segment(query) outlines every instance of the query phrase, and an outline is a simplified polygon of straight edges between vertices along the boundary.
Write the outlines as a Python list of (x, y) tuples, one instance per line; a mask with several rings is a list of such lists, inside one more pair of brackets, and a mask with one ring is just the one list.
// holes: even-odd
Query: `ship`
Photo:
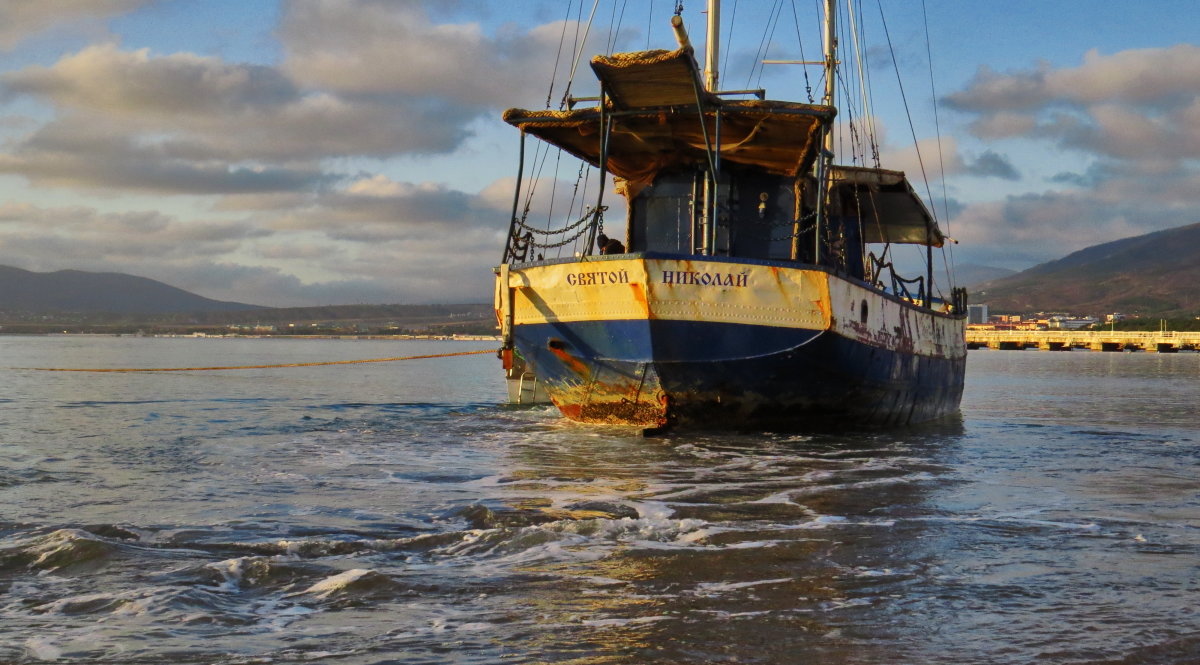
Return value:
[[(721, 91), (717, 85), (719, 3), (710, 0), (706, 63), (702, 71), (679, 13), (670, 18), (678, 48), (599, 55), (590, 59), (601, 93), (557, 110), (507, 109), (502, 118), (521, 133), (521, 155), (511, 221), (496, 276), (495, 308), (503, 342), (500, 355), (517, 397), (543, 395), (568, 419), (585, 423), (641, 427), (649, 433), (673, 429), (798, 430), (902, 426), (943, 418), (958, 411), (964, 383), (966, 290), (934, 285), (933, 251), (950, 241), (903, 171), (837, 162), (834, 149), (838, 55), (835, 0), (824, 2), (824, 95), (818, 103), (768, 100), (763, 91)], [(527, 136), (581, 160), (600, 173), (600, 187), (582, 215), (551, 231), (529, 223), (518, 204), (534, 179), (524, 177)], [(902, 277), (888, 251), (899, 244), (923, 246), (924, 274)], [(624, 241), (605, 235), (606, 194), (624, 199)], [(577, 250), (563, 257), (546, 255), (573, 239)]]

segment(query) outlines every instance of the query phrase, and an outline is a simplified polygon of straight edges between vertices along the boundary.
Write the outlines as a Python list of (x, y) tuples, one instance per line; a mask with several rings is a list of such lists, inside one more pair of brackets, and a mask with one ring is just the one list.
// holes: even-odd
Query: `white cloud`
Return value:
[(480, 108), (528, 103), (546, 94), (563, 28), (563, 23), (541, 25), (525, 32), (513, 30), (490, 37), (478, 23), (433, 23), (422, 1), (400, 0), (384, 3), (365, 0), (309, 0), (287, 4), (279, 33), (287, 56), (285, 68), (295, 79), (306, 85), (353, 95), (417, 95)]
[(148, 4), (151, 0), (8, 0), (0, 4), (0, 50), (11, 50), (23, 41), (32, 36), (57, 26), (68, 26), (84, 24), (130, 11), (142, 5)]
[(1129, 50), (1110, 55), (1089, 51), (1080, 66), (1056, 69), (1043, 62), (1030, 70), (1002, 73), (982, 67), (965, 90), (946, 96), (950, 106), (975, 116), (972, 131), (983, 139), (1032, 137), (1055, 142), (1062, 147), (1120, 159), (1152, 161), (1191, 159), (1200, 148), (1200, 46), (1182, 44), (1166, 48)]
[(963, 260), (1021, 269), (1096, 244), (1200, 221), (1200, 173), (1195, 156), (1200, 154), (1200, 47), (1184, 44), (1165, 48), (1128, 50), (1106, 56), (1091, 50), (1078, 66), (1057, 68), (1043, 62), (1027, 69), (1001, 73), (983, 67), (963, 90), (947, 96), (948, 105), (971, 118), (970, 131), (987, 142), (985, 150), (999, 151), (1000, 142), (1013, 139), (1016, 152), (1060, 159), (1063, 170), (1044, 181), (1052, 188), (968, 205), (954, 219), (953, 235), (964, 243), (958, 253)]

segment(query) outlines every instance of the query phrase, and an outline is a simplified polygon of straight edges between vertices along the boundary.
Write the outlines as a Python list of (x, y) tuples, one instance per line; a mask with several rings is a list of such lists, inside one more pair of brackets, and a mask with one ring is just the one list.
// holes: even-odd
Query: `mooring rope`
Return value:
[(169, 372), (228, 370), (304, 367), (403, 361), (410, 360), (440, 358), (485, 354), (495, 354), (494, 349), (450, 353), (367, 359), (298, 363), (228, 366), (161, 368), (49, 368), (39, 367), (11, 368), (22, 370), (60, 372)]

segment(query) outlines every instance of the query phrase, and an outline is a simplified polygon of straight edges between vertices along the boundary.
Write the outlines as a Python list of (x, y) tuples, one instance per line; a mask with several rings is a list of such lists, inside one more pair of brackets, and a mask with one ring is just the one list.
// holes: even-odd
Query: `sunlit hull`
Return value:
[(929, 311), (818, 268), (774, 261), (639, 254), (514, 266), (498, 289), (497, 310), (502, 322), (508, 316), (515, 348), (530, 364), (553, 403), (569, 418), (583, 422), (634, 425), (643, 427), (682, 426), (789, 429), (904, 424), (934, 419), (956, 411), (961, 396), (966, 353), (962, 318)]

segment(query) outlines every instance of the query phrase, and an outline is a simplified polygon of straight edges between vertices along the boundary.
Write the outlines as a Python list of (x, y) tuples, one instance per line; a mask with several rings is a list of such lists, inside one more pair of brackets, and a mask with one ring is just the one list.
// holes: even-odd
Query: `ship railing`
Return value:
[(556, 229), (540, 229), (528, 224), (523, 217), (513, 218), (505, 255), (505, 261), (522, 262), (536, 258), (531, 256), (532, 250), (540, 250), (536, 257), (539, 261), (544, 258), (543, 251), (560, 248), (573, 243), (590, 230), (591, 226), (588, 222), (598, 223), (607, 207), (602, 205), (599, 209), (589, 207), (578, 220), (564, 227)]
[[(883, 261), (872, 252), (868, 254), (868, 258), (871, 263), (871, 272), (868, 281), (879, 287), (887, 289), (894, 295), (904, 300), (918, 304), (924, 304), (930, 302), (927, 298), (927, 286), (925, 277), (905, 278), (897, 273), (893, 263), (889, 261)], [(889, 283), (885, 284), (882, 280), (886, 272)]]

